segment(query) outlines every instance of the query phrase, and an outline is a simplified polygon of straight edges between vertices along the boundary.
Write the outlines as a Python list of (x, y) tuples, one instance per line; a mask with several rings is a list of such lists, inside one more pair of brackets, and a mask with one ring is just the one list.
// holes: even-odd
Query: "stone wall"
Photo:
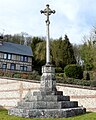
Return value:
[[(40, 83), (40, 82), (33, 80), (35, 81), (16, 79), (9, 78), (11, 79), (5, 78), (0, 78), (0, 106), (1, 108), (5, 108), (7, 109), (11, 108), (15, 106), (17, 106), (17, 102), (18, 102), (24, 98), (24, 97), (28, 91), (29, 89), (33, 92), (34, 91), (39, 91)], [(83, 105), (87, 110), (88, 111), (96, 111), (96, 88), (84, 87), (70, 85), (58, 84), (57, 85), (57, 89), (64, 92), (62, 93), (65, 95), (71, 96), (70, 97), (72, 101), (78, 101), (79, 105), (81, 106)]]

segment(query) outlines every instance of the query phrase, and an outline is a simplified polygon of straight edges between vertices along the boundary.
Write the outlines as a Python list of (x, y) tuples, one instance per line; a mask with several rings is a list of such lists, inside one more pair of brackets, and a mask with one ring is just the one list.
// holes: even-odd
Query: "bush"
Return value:
[(60, 67), (56, 67), (55, 70), (56, 73), (62, 73), (62, 68)]
[(94, 78), (94, 71), (84, 71), (83, 74), (83, 79), (86, 80), (93, 80)]
[(38, 72), (34, 70), (35, 71), (31, 71), (33, 72), (29, 74), (28, 79), (33, 80), (40, 80), (40, 76)]
[(75, 85), (88, 86), (96, 87), (96, 81), (91, 80), (89, 81), (77, 79), (69, 78), (65, 79), (61, 78), (57, 77), (59, 78), (56, 78), (57, 83), (61, 83)]
[(92, 80), (91, 83), (91, 87), (96, 87), (96, 80)]
[(4, 76), (4, 71), (1, 71), (0, 69), (0, 76)]
[(13, 73), (11, 72), (5, 71), (7, 72), (4, 72), (3, 76), (8, 77), (13, 77)]
[(63, 78), (64, 77), (64, 73), (56, 73), (57, 78), (58, 77), (62, 77)]
[(59, 77), (64, 77), (64, 73), (59, 73)]
[(64, 69), (65, 75), (68, 77), (78, 79), (82, 79), (83, 77), (83, 71), (81, 67), (81, 66), (74, 64), (69, 64), (71, 65), (67, 65)]
[(21, 78), (21, 74), (19, 73), (14, 73), (13, 77), (16, 78)]
[(26, 79), (28, 79), (28, 74), (26, 73), (22, 73), (21, 76), (21, 78)]
[(65, 83), (66, 85), (66, 83), (63, 78), (59, 77), (56, 77), (56, 82), (59, 83)]

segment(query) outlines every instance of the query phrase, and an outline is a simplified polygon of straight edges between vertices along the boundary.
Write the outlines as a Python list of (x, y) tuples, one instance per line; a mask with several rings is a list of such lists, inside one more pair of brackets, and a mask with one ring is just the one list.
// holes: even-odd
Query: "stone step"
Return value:
[(69, 108), (73, 108), (71, 107), (75, 108), (73, 107), (78, 107), (78, 102), (76, 101), (69, 101), (55, 102), (47, 102), (41, 101), (37, 102), (33, 101), (35, 102), (25, 102), (21, 101), (23, 102), (18, 102), (19, 109), (20, 108), (25, 108), (38, 109), (56, 109)]
[(45, 102), (54, 101), (52, 102), (61, 101), (70, 101), (70, 97), (69, 96), (55, 95), (48, 95), (42, 96), (38, 95), (40, 96), (33, 96), (30, 98), (31, 99), (27, 101), (47, 101)]
[(43, 95), (41, 96), (50, 95), (63, 95), (63, 91), (59, 91), (53, 92), (55, 91), (48, 93), (50, 92), (42, 91), (34, 91), (33, 94), (33, 96), (38, 96)]
[(63, 91), (56, 91), (56, 95), (63, 95)]
[(78, 107), (78, 102), (76, 101), (62, 101), (61, 104), (61, 108), (71, 108)]
[(26, 109), (16, 108), (12, 108), (9, 110), (8, 111), (9, 116), (10, 115), (14, 115), (27, 118), (65, 118), (78, 115), (86, 113), (86, 109), (83, 107), (78, 107), (74, 108), (62, 109), (34, 109), (26, 108), (28, 109), (24, 108)]

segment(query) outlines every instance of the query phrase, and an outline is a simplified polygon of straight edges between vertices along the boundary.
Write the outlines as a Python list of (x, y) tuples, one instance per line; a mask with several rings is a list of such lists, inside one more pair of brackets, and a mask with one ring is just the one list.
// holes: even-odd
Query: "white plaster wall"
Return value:
[(96, 90), (87, 89), (79, 88), (68, 87), (61, 85), (62, 86), (57, 86), (57, 89), (61, 91), (63, 91), (63, 95), (69, 95), (72, 102), (73, 101), (78, 101), (78, 105), (81, 106), (85, 106), (83, 107), (87, 108), (88, 111), (96, 111)]
[[(34, 91), (39, 91), (40, 86), (39, 82), (33, 82), (16, 79), (10, 79), (4, 78), (0, 78), (0, 106), (8, 109), (12, 107), (16, 106), (18, 101), (22, 100), (27, 93), (29, 89), (33, 92)], [(78, 101), (80, 107), (81, 106), (83, 105), (88, 111), (96, 111), (96, 90), (86, 89), (74, 87), (68, 87), (66, 84), (66, 86), (63, 84), (57, 84), (57, 90), (62, 91), (63, 91), (63, 94), (67, 96), (70, 96), (70, 100), (73, 101)]]

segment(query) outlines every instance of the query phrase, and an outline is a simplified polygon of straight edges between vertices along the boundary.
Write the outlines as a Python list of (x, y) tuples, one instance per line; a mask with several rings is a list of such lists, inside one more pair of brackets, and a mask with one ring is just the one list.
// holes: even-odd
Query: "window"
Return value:
[(7, 64), (3, 64), (2, 67), (2, 69), (7, 69)]
[(27, 66), (20, 66), (20, 70), (23, 71), (27, 71)]
[(20, 56), (20, 61), (24, 61), (23, 56)]
[(5, 59), (7, 59), (7, 54), (5, 52), (3, 55), (4, 60)]
[(23, 71), (23, 66), (20, 66), (20, 70)]
[(16, 68), (16, 64), (12, 63), (11, 62), (10, 68), (11, 70), (15, 70)]
[(6, 59), (10, 60), (12, 57), (12, 55), (10, 54), (4, 53), (4, 54), (3, 58)]
[(26, 62), (28, 62), (28, 57), (26, 55), (24, 58), (25, 63)]
[(24, 66), (24, 71), (27, 71), (27, 66)]
[(8, 54), (8, 59), (9, 61), (12, 57), (12, 55), (10, 54)]
[(20, 61), (25, 62), (29, 61), (28, 60), (28, 57), (26, 56), (21, 56), (20, 59)]
[(16, 56), (16, 60), (20, 61), (18, 60), (20, 60), (20, 56), (18, 55), (14, 55)]

